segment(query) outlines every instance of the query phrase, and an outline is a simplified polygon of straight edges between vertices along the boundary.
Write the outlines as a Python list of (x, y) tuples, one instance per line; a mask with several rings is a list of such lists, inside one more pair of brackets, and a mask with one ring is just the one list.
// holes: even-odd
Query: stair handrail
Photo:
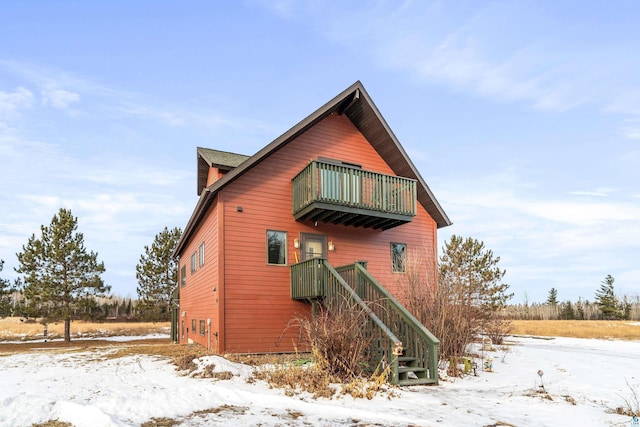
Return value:
[[(395, 334), (331, 265), (323, 258), (316, 258), (291, 265), (292, 297), (299, 299), (305, 299), (312, 302), (323, 298), (328, 305), (340, 304), (339, 298), (350, 300), (366, 314), (370, 323), (378, 332), (378, 339), (383, 340), (378, 344), (374, 344), (374, 348), (379, 352), (377, 356), (373, 356), (373, 361), (377, 364), (384, 360), (385, 364), (382, 368), (389, 368), (389, 380), (393, 385), (398, 383), (398, 355), (402, 353), (403, 343)], [(335, 291), (329, 289), (335, 283)], [(386, 345), (382, 344), (386, 341)]]
[[(359, 279), (363, 278), (378, 295), (369, 302), (384, 301), (389, 303), (384, 305), (393, 309), (406, 324), (413, 331), (427, 344), (427, 356), (428, 370), (430, 379), (437, 383), (438, 378), (437, 374), (438, 370), (438, 347), (440, 343), (439, 339), (434, 335), (392, 295), (391, 295), (387, 289), (377, 282), (373, 276), (372, 276), (361, 262), (356, 262), (352, 265), (342, 267), (338, 267), (338, 270), (346, 271), (353, 267), (355, 272), (354, 278), (356, 287), (355, 292), (361, 291), (358, 287)], [(404, 343), (406, 347), (410, 343)]]
[[(321, 260), (324, 267), (336, 280), (340, 284), (342, 289), (347, 292), (348, 296), (353, 299), (358, 306), (369, 316), (374, 323), (387, 337), (393, 345), (393, 353), (398, 353), (402, 351), (402, 342), (391, 330), (373, 311), (365, 301), (360, 298), (360, 297), (333, 267), (328, 262), (326, 259), (318, 258)], [(327, 293), (325, 290), (325, 298), (327, 297)]]
[(359, 263), (355, 263), (355, 267), (359, 275), (363, 275), (366, 279), (385, 299), (389, 300), (403, 318), (414, 327), (420, 330), (421, 334), (423, 334), (425, 339), (431, 343), (439, 345), (440, 340), (432, 333), (392, 295), (390, 294), (388, 290), (378, 283), (372, 275)]

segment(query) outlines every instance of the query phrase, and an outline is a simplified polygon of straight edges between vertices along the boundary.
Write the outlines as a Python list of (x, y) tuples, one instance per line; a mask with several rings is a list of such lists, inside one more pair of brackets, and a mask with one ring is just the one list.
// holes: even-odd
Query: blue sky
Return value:
[(439, 230), (440, 247), (453, 234), (478, 238), (497, 255), (518, 303), (543, 301), (553, 286), (562, 300), (590, 299), (607, 273), (614, 276), (617, 293), (635, 296), (640, 292), (640, 48), (639, 4), (634, 1), (606, 2), (488, 2), (388, 1), (364, 2), (294, 1), (148, 1), (3, 2), (0, 24), (0, 258), (5, 260), (4, 278), (15, 278), (16, 252), (63, 206), (76, 214), (88, 248), (97, 252), (107, 269), (104, 279), (119, 296), (136, 296), (135, 267), (144, 248), (163, 227), (184, 227), (196, 202), (196, 146), (202, 146), (251, 155), (355, 81), (360, 79), (455, 225)]

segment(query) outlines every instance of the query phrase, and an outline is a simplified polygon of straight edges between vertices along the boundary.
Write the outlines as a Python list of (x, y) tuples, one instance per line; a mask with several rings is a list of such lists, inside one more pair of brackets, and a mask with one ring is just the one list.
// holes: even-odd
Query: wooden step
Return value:
[(415, 379), (407, 379), (399, 380), (398, 383), (399, 386), (420, 385), (424, 385), (437, 384), (437, 380), (426, 378), (419, 378)]
[(415, 372), (413, 373), (420, 372), (424, 372), (428, 370), (427, 368), (420, 367), (400, 366), (398, 368), (398, 372), (399, 374), (409, 372)]

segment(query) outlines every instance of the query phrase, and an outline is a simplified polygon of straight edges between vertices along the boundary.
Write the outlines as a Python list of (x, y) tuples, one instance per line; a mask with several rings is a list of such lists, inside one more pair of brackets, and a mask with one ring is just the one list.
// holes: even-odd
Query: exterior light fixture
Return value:
[(299, 240), (300, 239), (296, 238), (294, 240), (294, 248), (299, 248), (300, 246)]
[(335, 247), (333, 241), (329, 241), (328, 244), (328, 250), (330, 251), (334, 251), (335, 249)]

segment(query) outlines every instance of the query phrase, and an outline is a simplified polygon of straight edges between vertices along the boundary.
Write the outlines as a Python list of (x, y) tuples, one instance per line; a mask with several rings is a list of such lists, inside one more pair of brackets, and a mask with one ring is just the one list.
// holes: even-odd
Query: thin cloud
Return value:
[(591, 39), (591, 16), (571, 15), (571, 21), (565, 18), (560, 7), (544, 8), (534, 3), (485, 3), (473, 8), (453, 3), (431, 2), (378, 2), (361, 6), (345, 5), (337, 9), (322, 1), (304, 2), (260, 2), (266, 8), (282, 19), (304, 22), (333, 42), (351, 49), (359, 55), (364, 55), (381, 66), (398, 70), (430, 83), (445, 84), (454, 89), (468, 91), (480, 96), (504, 102), (524, 102), (539, 110), (566, 111), (591, 102), (603, 111), (614, 111), (627, 115), (638, 115), (640, 111), (639, 81), (640, 62), (629, 54), (624, 65), (608, 59), (612, 51), (633, 50), (633, 46), (621, 46), (619, 40), (610, 41), (604, 36), (595, 45)]
[(572, 191), (567, 193), (570, 195), (583, 196), (607, 197), (610, 195), (604, 192), (592, 191)]
[(32, 92), (24, 87), (20, 86), (12, 92), (8, 92), (0, 91), (0, 120), (14, 118), (18, 116), (20, 110), (30, 108), (33, 104), (34, 100), (34, 96)]
[[(146, 96), (135, 92), (118, 89), (83, 78), (63, 70), (12, 61), (0, 61), (0, 68), (13, 72), (37, 87), (41, 95), (40, 104), (72, 112), (69, 108), (83, 100), (82, 117), (99, 117), (103, 120), (128, 118), (148, 120), (171, 127), (199, 127), (210, 131), (228, 128), (234, 129), (247, 128), (263, 129), (267, 126), (261, 121), (228, 115), (215, 110), (204, 109), (200, 107), (189, 109), (184, 108), (184, 104), (179, 105), (169, 102), (150, 99)], [(31, 91), (20, 87), (18, 93), (8, 100), (7, 105), (21, 106), (20, 101), (30, 100), (28, 106), (32, 105), (35, 97)], [(0, 92), (0, 119), (2, 112), (3, 92)], [(76, 115), (80, 115), (79, 111), (72, 111)]]
[(42, 100), (42, 104), (46, 106), (51, 106), (55, 108), (64, 109), (68, 109), (72, 103), (76, 103), (80, 101), (80, 95), (76, 93), (69, 91), (61, 89), (51, 88), (46, 88), (41, 91)]

